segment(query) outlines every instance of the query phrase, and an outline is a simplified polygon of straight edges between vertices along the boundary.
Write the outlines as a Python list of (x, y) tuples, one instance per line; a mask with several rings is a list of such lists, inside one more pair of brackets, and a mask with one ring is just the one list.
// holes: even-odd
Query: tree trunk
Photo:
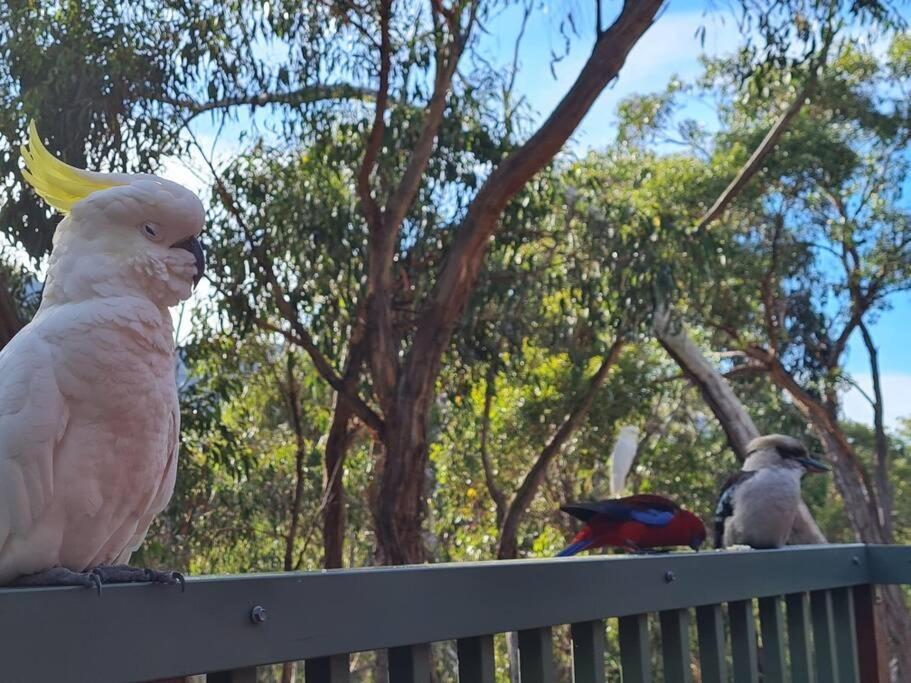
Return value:
[[(692, 342), (681, 323), (678, 329), (674, 329), (670, 308), (665, 308), (655, 313), (654, 330), (658, 340), (699, 391), (725, 432), (731, 447), (741, 461), (747, 458), (747, 443), (760, 435), (750, 416), (724, 377), (710, 364), (696, 344)], [(819, 528), (806, 505), (802, 501), (788, 543), (793, 544), (817, 544), (826, 543), (825, 537)]]
[(326, 442), (324, 459), (323, 487), (325, 498), (325, 505), (323, 515), (323, 533), (324, 567), (330, 569), (343, 567), (344, 540), (346, 521), (345, 507), (344, 470), (344, 461), (351, 442), (351, 424), (353, 413), (346, 403), (337, 399), (332, 422)]
[(670, 308), (665, 307), (655, 313), (654, 329), (659, 342), (688, 378), (699, 390), (704, 401), (712, 411), (727, 436), (729, 445), (742, 462), (747, 456), (747, 444), (760, 435), (750, 416), (727, 381), (704, 356), (701, 350), (689, 337), (682, 324), (675, 330)]
[[(788, 393), (822, 440), (828, 457), (833, 466), (833, 476), (845, 505), (845, 509), (856, 537), (860, 542), (874, 544), (887, 544), (893, 542), (892, 536), (880, 522), (876, 497), (864, 470), (837, 420), (825, 406), (802, 388), (778, 362), (772, 360), (772, 376), (778, 386)], [(884, 610), (877, 615), (888, 635), (892, 659), (898, 672), (896, 680), (900, 681), (907, 680), (911, 672), (911, 617), (901, 588), (896, 586), (882, 586)]]
[(343, 398), (342, 393), (356, 394), (358, 381), (367, 355), (365, 338), (364, 307), (358, 309), (353, 326), (345, 367), (341, 380), (342, 392), (336, 392), (334, 399), (333, 416), (325, 447), (324, 460), (323, 489), (325, 497), (323, 521), (324, 568), (329, 569), (343, 567), (345, 528), (346, 524), (344, 478), (344, 462), (353, 437), (352, 425), (356, 416), (353, 406)]
[(429, 401), (419, 400), (416, 396), (400, 395), (396, 407), (396, 414), (388, 417), (383, 435), (383, 455), (378, 474), (380, 481), (374, 505), (374, 519), (376, 534), (378, 563), (385, 565), (422, 564), (426, 558), (426, 550), (423, 543), (422, 524), (425, 514), (425, 477), (429, 454), (427, 435)]
[(372, 195), (369, 179), (382, 141), (382, 117), (389, 71), (388, 15), (381, 15), (380, 47), (381, 63), (376, 113), (358, 183), (361, 204), (371, 232), (370, 263), (368, 270), (368, 330), (373, 330), (370, 365), (373, 388), (385, 416), (381, 437), (385, 453), (379, 468), (380, 483), (374, 501), (378, 559), (387, 565), (423, 561), (425, 556), (420, 529), (425, 503), (424, 479), (428, 454), (427, 426), (441, 364), (461, 316), (477, 284), (491, 239), (510, 200), (561, 150), (607, 85), (619, 74), (629, 52), (654, 21), (662, 0), (644, 0), (625, 4), (611, 27), (598, 31), (596, 43), (577, 78), (545, 122), (524, 143), (495, 167), (474, 197), (446, 255), (432, 289), (424, 301), (414, 323), (410, 348), (403, 360), (389, 311), (392, 296), (391, 275), (398, 235), (430, 153), (459, 51), (454, 48), (439, 73), (421, 136), (399, 186), (382, 209)]
[(293, 353), (288, 353), (286, 370), (287, 376), (287, 398), (290, 420), (295, 436), (295, 484), (292, 496), (289, 515), (289, 526), (285, 541), (284, 571), (292, 571), (294, 567), (294, 548), (298, 535), (303, 493), (304, 462), (306, 453), (303, 429), (303, 423), (300, 406), (299, 388), (294, 370), (294, 357)]

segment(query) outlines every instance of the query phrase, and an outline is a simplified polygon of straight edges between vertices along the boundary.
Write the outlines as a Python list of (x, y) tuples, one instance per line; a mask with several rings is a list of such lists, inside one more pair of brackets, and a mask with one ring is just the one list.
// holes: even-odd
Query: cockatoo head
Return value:
[(779, 467), (796, 470), (802, 475), (806, 473), (820, 473), (829, 471), (829, 467), (818, 459), (811, 457), (805, 445), (799, 440), (789, 436), (778, 434), (772, 434), (753, 439), (747, 444), (748, 457), (744, 463), (743, 470), (756, 470), (768, 467)]
[(189, 297), (204, 271), (205, 258), (198, 237), (204, 225), (205, 211), (198, 197), (184, 186), (149, 174), (104, 174), (73, 168), (47, 152), (33, 122), (29, 128), (29, 144), (21, 149), (26, 166), (23, 175), (41, 197), (65, 216), (55, 234), (44, 299), (70, 301), (97, 296), (125, 294), (145, 296), (160, 306), (172, 306)]

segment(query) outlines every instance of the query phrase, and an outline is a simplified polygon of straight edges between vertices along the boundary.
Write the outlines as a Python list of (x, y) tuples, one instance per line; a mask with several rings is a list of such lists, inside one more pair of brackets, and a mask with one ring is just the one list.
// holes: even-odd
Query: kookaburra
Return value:
[(753, 439), (747, 446), (748, 455), (740, 472), (730, 477), (724, 484), (716, 507), (714, 523), (716, 548), (745, 545), (755, 548), (778, 548), (786, 544), (801, 502), (801, 481), (804, 474), (829, 471), (829, 466), (810, 456), (803, 442), (788, 436), (773, 434)]

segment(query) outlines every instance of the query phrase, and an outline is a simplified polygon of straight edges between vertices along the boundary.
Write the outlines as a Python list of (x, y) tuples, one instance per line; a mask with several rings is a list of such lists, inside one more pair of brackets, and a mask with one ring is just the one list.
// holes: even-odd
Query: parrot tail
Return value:
[(572, 556), (590, 547), (592, 544), (592, 540), (581, 540), (573, 543), (568, 546), (559, 553), (558, 552), (557, 557), (561, 557)]

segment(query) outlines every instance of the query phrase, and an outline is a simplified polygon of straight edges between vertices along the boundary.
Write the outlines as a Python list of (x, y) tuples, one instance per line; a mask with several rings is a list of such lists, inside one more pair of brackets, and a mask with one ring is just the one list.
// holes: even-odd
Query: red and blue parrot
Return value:
[(686, 545), (697, 551), (706, 538), (706, 528), (699, 518), (663, 496), (643, 494), (596, 502), (565, 504), (560, 510), (586, 523), (567, 548), (560, 552), (557, 556), (572, 556), (582, 551), (606, 546), (622, 548), (636, 553), (651, 549)]

